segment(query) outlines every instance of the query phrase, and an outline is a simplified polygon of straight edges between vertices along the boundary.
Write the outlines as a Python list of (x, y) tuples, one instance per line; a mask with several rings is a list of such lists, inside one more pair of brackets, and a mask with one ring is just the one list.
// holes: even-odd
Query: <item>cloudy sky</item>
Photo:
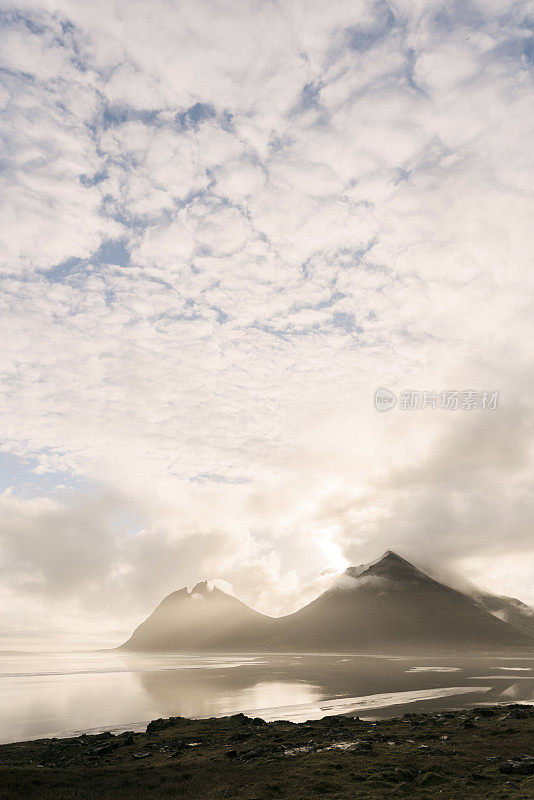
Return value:
[[(0, 647), (120, 642), (166, 593), (208, 576), (257, 608), (276, 615), (292, 610), (322, 591), (334, 573), (391, 549), (442, 572), (456, 571), (483, 586), (534, 603), (533, 381), (534, 7), (533, 2), (401, 0), (232, 0), (24, 0), (0, 3), (1, 214), (0, 219)], [(437, 392), (437, 408), (402, 409), (404, 391)], [(378, 386), (397, 394), (396, 408), (379, 414), (373, 404)], [(439, 408), (443, 391), (459, 391), (459, 408)], [(482, 391), (499, 391), (497, 408), (482, 408)], [(468, 390), (479, 407), (461, 408)]]

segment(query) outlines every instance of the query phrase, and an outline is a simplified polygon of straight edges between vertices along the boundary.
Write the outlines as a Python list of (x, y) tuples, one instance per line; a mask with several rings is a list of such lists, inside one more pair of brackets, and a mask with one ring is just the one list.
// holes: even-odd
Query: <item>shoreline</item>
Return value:
[(334, 800), (381, 800), (385, 797), (444, 798), (463, 800), (470, 797), (528, 799), (534, 796), (534, 705), (509, 704), (424, 713), (407, 713), (402, 716), (373, 720), (341, 715), (303, 722), (267, 721), (242, 715), (199, 719), (175, 718), (152, 720), (143, 732), (83, 734), (76, 737), (43, 739), (0, 745), (0, 800), (31, 798), (38, 800), (89, 800), (99, 796), (116, 800), (190, 798), (249, 800), (301, 800), (332, 795)]
[[(490, 687), (460, 686), (458, 687), (444, 687), (428, 690), (421, 690), (382, 693), (354, 698), (344, 697), (318, 700), (317, 703), (267, 708), (244, 709), (232, 714), (225, 713), (209, 715), (183, 717), (186, 719), (199, 721), (220, 719), (240, 715), (252, 718), (260, 718), (265, 722), (284, 721), (297, 724), (333, 716), (343, 716), (362, 719), (371, 722), (386, 719), (392, 719), (404, 713), (435, 713), (466, 710), (471, 706), (452, 705), (441, 708), (424, 710), (434, 702), (453, 700), (471, 694), (480, 701), (471, 705), (507, 706), (510, 702), (494, 703), (484, 703), (483, 693)], [(7, 745), (54, 739), (73, 739), (88, 735), (100, 735), (104, 733), (120, 735), (126, 732), (142, 733), (153, 720), (143, 719), (116, 724), (98, 725), (90, 728), (51, 732), (47, 735), (28, 738), (19, 738), (0, 743), (0, 747)], [(380, 698), (386, 698), (388, 702), (381, 703)], [(515, 705), (530, 705), (519, 701)], [(286, 711), (289, 715), (283, 716)]]

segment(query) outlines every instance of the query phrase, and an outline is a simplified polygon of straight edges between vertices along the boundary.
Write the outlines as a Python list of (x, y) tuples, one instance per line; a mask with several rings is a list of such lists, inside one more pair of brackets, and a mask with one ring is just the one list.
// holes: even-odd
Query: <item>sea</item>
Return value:
[(491, 704), (534, 703), (534, 656), (472, 656), (422, 657), (340, 654), (130, 654), (113, 651), (36, 653), (0, 652), (0, 743), (52, 737), (74, 736), (83, 733), (142, 731), (153, 718), (176, 716), (207, 718), (241, 713), (269, 721), (283, 719), (298, 722), (336, 714), (349, 714), (371, 720), (414, 712), (440, 711)]

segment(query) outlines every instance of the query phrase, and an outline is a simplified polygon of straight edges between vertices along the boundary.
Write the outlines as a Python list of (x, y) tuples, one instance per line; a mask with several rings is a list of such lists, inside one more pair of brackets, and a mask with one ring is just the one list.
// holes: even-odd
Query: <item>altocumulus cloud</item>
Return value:
[[(35, 461), (37, 474), (79, 476), (97, 488), (83, 493), (30, 496), (13, 489), (0, 502), (4, 607), (11, 639), (38, 617), (51, 632), (79, 628), (120, 636), (166, 592), (204, 576), (227, 580), (238, 594), (263, 610), (283, 613), (310, 598), (347, 562), (366, 561), (390, 545), (424, 561), (466, 570), (493, 589), (519, 594), (531, 603), (532, 441), (532, 279), (534, 11), (524, 2), (411, 3), (403, 2), (211, 2), (32, 0), (1, 4), (1, 188), (6, 201), (0, 216), (1, 433), (3, 450)], [(500, 389), (500, 406), (496, 412), (375, 412), (371, 403), (376, 389)]]

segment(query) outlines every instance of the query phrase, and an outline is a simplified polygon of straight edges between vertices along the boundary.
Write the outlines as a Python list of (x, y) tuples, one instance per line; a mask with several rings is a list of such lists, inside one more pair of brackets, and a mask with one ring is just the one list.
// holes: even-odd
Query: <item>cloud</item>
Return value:
[[(264, 610), (282, 614), (313, 596), (343, 564), (369, 560), (389, 546), (443, 569), (475, 570), (477, 580), (533, 602), (528, 577), (532, 435), (530, 352), (532, 305), (532, 25), (523, 3), (437, 5), (342, 2), (269, 4), (244, 1), (230, 8), (211, 1), (178, 4), (162, 0), (146, 3), (19, 0), (14, 8), (2, 3), (1, 178), (7, 202), (2, 219), (0, 309), (1, 449), (36, 462), (40, 474), (67, 475), (98, 488), (65, 504), (56, 497), (10, 495), (2, 508), (10, 590), (20, 608), (38, 595), (51, 626), (74, 600), (90, 614), (114, 612), (123, 630), (132, 621), (128, 606), (141, 615), (167, 591), (206, 577), (229, 581), (240, 596)], [(377, 385), (393, 390), (500, 389), (497, 412), (374, 412), (373, 395)], [(117, 505), (131, 507), (145, 522), (130, 537), (120, 537), (111, 523)], [(67, 569), (77, 551), (84, 557)]]

